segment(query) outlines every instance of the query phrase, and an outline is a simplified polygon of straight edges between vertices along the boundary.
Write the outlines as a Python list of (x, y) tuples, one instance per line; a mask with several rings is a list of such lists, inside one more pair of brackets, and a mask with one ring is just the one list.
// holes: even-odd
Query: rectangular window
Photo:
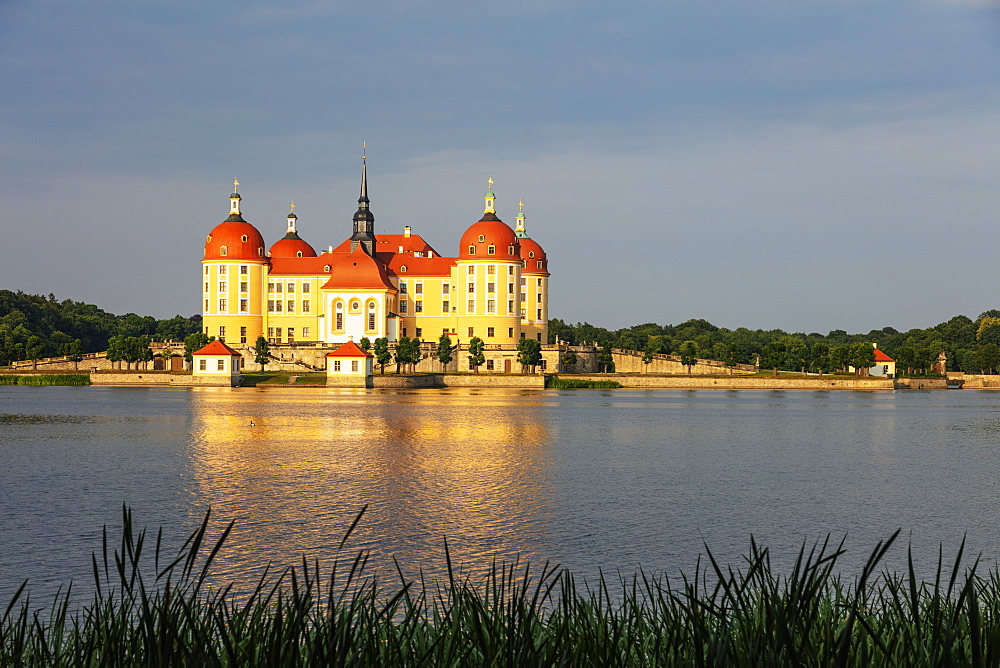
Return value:
[(537, 320), (542, 320), (542, 309), (537, 309)]
[(515, 269), (513, 265), (509, 265), (508, 268), (508, 276), (513, 276), (515, 272), (514, 273), (514, 269)]
[(199, 361), (199, 370), (202, 371), (207, 371), (207, 360), (203, 359), (202, 359), (200, 360)]
[(358, 371), (358, 360), (352, 360), (351, 363), (351, 371), (355, 373), (359, 372)]
[(490, 359), (486, 361), (486, 370), (489, 371), (493, 371), (494, 369), (494, 360)]
[(420, 300), (416, 300), (414, 309), (415, 313), (422, 313), (422, 301)]
[(240, 292), (245, 293), (248, 291), (248, 286), (247, 282), (243, 281), (245, 282), (240, 282)]
[(240, 312), (243, 313), (247, 313), (248, 311), (248, 300), (246, 299), (240, 299)]
[(543, 299), (543, 295), (540, 293), (536, 295), (536, 302), (538, 303), (542, 303)]
[(303, 327), (302, 335), (304, 339), (309, 339), (310, 335), (310, 328), (308, 327)]
[(494, 337), (495, 332), (495, 328), (493, 327), (488, 327), (487, 332), (487, 337), (491, 337), (490, 338)]
[(418, 327), (416, 328), (415, 329), (415, 337), (419, 339), (422, 335), (422, 328)]
[(449, 294), (450, 286), (447, 282), (442, 285), (442, 293), (446, 295)]
[(405, 315), (408, 311), (408, 302), (404, 300), (400, 300), (400, 313)]
[(520, 280), (520, 285), (523, 287), (527, 286), (526, 285), (526, 278), (522, 277)]
[(472, 315), (475, 311), (475, 304), (474, 300), (468, 300), (467, 309), (467, 313)]
[(273, 282), (269, 282), (268, 285), (268, 292), (271, 293), (275, 292), (275, 285)]
[(474, 335), (474, 329), (473, 327), (469, 327), (468, 330), (468, 335), (469, 337), (473, 337)]
[(276, 327), (276, 337), (280, 340), (282, 336), (282, 328), (278, 327), (277, 329)]
[(537, 287), (542, 287), (543, 281), (543, 279), (542, 278), (538, 278), (537, 281)]
[(268, 300), (268, 310), (269, 312), (273, 312), (275, 308), (275, 301), (273, 300)]
[(468, 268), (468, 275), (474, 275), (475, 273), (475, 269), (474, 265), (469, 265)]
[(294, 308), (294, 304), (295, 304), (294, 300), (287, 300), (287, 306), (286, 311), (289, 313), (293, 313), (295, 309)]
[(492, 299), (487, 301), (487, 314), (495, 314), (496, 310), (495, 306), (496, 302)]
[(487, 274), (490, 275), (495, 275), (496, 273), (496, 266), (494, 265), (488, 265), (487, 268)]
[(334, 363), (334, 371), (336, 372), (340, 372), (341, 370), (341, 360), (335, 360)]
[(514, 283), (509, 283), (508, 286), (508, 293), (512, 294), (515, 292), (514, 287)]
[(402, 336), (405, 337), (407, 336), (407, 328), (403, 327), (405, 328), (402, 328)]
[(217, 360), (217, 370), (220, 371), (224, 371), (225, 369), (225, 360), (221, 359)]
[(219, 339), (223, 341), (226, 335), (226, 330), (225, 326), (220, 326), (219, 329)]
[(223, 265), (219, 266), (219, 274), (224, 276), (227, 272), (227, 267), (226, 265)]
[(275, 284), (275, 290), (278, 294), (282, 292), (283, 284), (279, 282)]
[(526, 294), (524, 293), (520, 293), (520, 302), (522, 302), (522, 303), (526, 302)]
[(219, 293), (223, 293), (227, 291), (227, 286), (226, 282), (220, 282), (219, 285)]
[(373, 332), (376, 328), (375, 316), (375, 312), (371, 311), (368, 315), (368, 330)]
[(240, 265), (240, 274), (243, 275), (247, 275), (248, 273), (248, 266), (244, 265)]
[(301, 288), (301, 292), (304, 293), (310, 293), (310, 284), (308, 283), (303, 283)]
[(495, 283), (491, 282), (487, 284), (487, 292), (490, 293), (495, 293)]
[(400, 294), (407, 294), (407, 292), (408, 288), (406, 283), (401, 281), (399, 285)]
[(539, 368), (544, 371), (546, 368), (547, 364), (545, 359), (541, 359), (539, 362)]
[(442, 334), (445, 335), (447, 335), (449, 332), (448, 328), (443, 328), (442, 330)]
[(468, 283), (468, 293), (474, 293), (475, 291), (475, 283)]
[(339, 312), (336, 315), (336, 319), (335, 330), (343, 330), (343, 314)]
[(446, 315), (450, 313), (450, 302), (448, 301), (443, 301), (442, 304), (442, 315)]
[(204, 292), (207, 293), (208, 293), (209, 289), (209, 284), (210, 283), (206, 282), (204, 284)]
[(287, 285), (286, 293), (294, 293), (295, 291), (295, 284), (290, 282)]
[(206, 265), (204, 268), (204, 274), (207, 276), (209, 273), (209, 267)]
[(508, 300), (508, 304), (507, 311), (509, 314), (514, 312), (514, 301), (512, 300)]
[(509, 338), (513, 338), (514, 328), (508, 328), (508, 336)]
[(268, 338), (273, 340), (273, 339), (275, 335), (275, 331), (273, 327), (269, 327), (268, 330)]
[(275, 302), (276, 312), (282, 312), (282, 310), (283, 304), (281, 300), (276, 300)]
[(542, 339), (542, 335), (541, 333), (537, 333), (539, 334), (536, 334), (536, 338), (540, 343)]
[(415, 286), (415, 293), (418, 294), (422, 294), (423, 290), (422, 292), (423, 284), (421, 283), (416, 283)]
[(310, 300), (303, 300), (302, 305), (302, 312), (305, 313), (309, 313), (310, 311)]
[(295, 332), (294, 328), (289, 327), (287, 331), (287, 337), (288, 343), (292, 343), (294, 342)]
[(220, 299), (219, 302), (219, 311), (224, 312), (227, 308), (226, 299)]
[(240, 330), (240, 343), (247, 343), (247, 327), (241, 327)]

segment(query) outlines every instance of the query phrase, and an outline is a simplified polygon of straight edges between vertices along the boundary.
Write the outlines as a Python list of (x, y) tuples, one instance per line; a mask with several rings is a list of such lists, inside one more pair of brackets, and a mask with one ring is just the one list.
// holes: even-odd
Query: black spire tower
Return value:
[(360, 243), (368, 254), (374, 258), (376, 239), (374, 233), (374, 217), (369, 208), (369, 199), (367, 195), (366, 160), (366, 155), (363, 155), (363, 165), (360, 196), (358, 201), (359, 207), (353, 218), (353, 234), (351, 238), (351, 251), (356, 250)]

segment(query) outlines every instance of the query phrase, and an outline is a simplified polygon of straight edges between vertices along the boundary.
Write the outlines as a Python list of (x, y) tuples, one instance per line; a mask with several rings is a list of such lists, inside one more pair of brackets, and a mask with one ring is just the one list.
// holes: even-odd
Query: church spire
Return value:
[(294, 212), (295, 205), (293, 201), (291, 204), (291, 210), (287, 217), (287, 228), (286, 232), (289, 234), (297, 234), (297, 217)]
[(360, 244), (365, 250), (370, 256), (374, 256), (376, 239), (374, 235), (374, 217), (369, 208), (370, 201), (367, 192), (366, 157), (366, 142), (364, 144), (361, 186), (361, 191), (358, 202), (359, 207), (353, 218), (353, 234), (351, 238), (351, 251), (355, 251)]
[(519, 238), (528, 238), (525, 227), (525, 215), (523, 211), (524, 202), (523, 204), (523, 198), (519, 200), (519, 210), (516, 219), (515, 235)]
[(485, 200), (485, 205), (484, 214), (496, 214), (495, 205), (495, 196), (492, 190), (492, 187), (494, 182), (491, 175), (488, 179), (488, 189), (484, 196)]
[(234, 187), (233, 192), (230, 196), (231, 204), (231, 210), (227, 222), (245, 222), (242, 217), (240, 207), (241, 198), (238, 192), (239, 183), (237, 179), (234, 179)]

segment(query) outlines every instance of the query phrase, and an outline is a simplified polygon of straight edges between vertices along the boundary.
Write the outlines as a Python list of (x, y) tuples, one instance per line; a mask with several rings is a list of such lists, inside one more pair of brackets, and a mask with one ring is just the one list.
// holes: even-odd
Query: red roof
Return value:
[(879, 349), (875, 348), (875, 362), (878, 364), (893, 363), (896, 361), (891, 358)]
[[(548, 275), (547, 266), (547, 257), (545, 252), (540, 245), (535, 240), (528, 238), (520, 238), (520, 255), (525, 264), (522, 273)], [(542, 266), (537, 265), (540, 261)]]
[(320, 275), (329, 272), (324, 268), (328, 266), (332, 267), (345, 258), (346, 254), (330, 254), (325, 252), (315, 257), (274, 257), (270, 258), (271, 265), (270, 276), (294, 275)]
[(383, 265), (372, 258), (365, 251), (360, 244), (357, 249), (345, 257), (338, 263), (332, 267), (331, 278), (321, 287), (325, 289), (341, 289), (345, 288), (387, 290), (396, 293), (396, 289), (391, 283)]
[[(418, 276), (450, 276), (452, 268), (455, 264), (456, 258), (440, 257), (417, 257), (407, 254), (400, 254), (378, 253), (379, 259), (387, 264), (392, 275), (399, 277), (405, 277), (410, 274)], [(405, 265), (406, 271), (401, 270)]]
[(296, 236), (292, 237), (286, 235), (271, 246), (269, 252), (272, 257), (315, 257), (316, 253), (312, 246), (302, 239)]
[(367, 353), (351, 340), (342, 345), (336, 350), (331, 352), (326, 355), (328, 357), (374, 357), (369, 353)]
[[(231, 221), (227, 220), (214, 228), (207, 237), (204, 249), (204, 260), (264, 260), (264, 241), (259, 231), (252, 225), (244, 221)], [(222, 254), (222, 247), (226, 248), (226, 254)]]
[[(521, 259), (518, 250), (519, 244), (515, 232), (506, 224), (491, 214), (486, 214), (483, 219), (470, 226), (462, 236), (459, 245), (459, 257), (475, 259)], [(488, 253), (490, 245), (494, 250), (493, 256)], [(469, 254), (470, 247), (474, 248), (476, 252)]]
[(224, 343), (218, 340), (214, 340), (207, 345), (192, 354), (192, 355), (217, 356), (241, 356), (240, 353), (231, 348)]

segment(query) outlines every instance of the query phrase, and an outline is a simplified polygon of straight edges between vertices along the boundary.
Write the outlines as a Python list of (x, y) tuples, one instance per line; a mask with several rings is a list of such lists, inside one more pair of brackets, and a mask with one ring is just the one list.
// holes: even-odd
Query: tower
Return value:
[(374, 233), (374, 217), (369, 208), (370, 201), (367, 195), (366, 162), (366, 155), (363, 155), (363, 165), (360, 196), (358, 201), (359, 207), (353, 218), (353, 234), (350, 240), (350, 247), (352, 252), (361, 245), (367, 254), (374, 257), (376, 239)]

